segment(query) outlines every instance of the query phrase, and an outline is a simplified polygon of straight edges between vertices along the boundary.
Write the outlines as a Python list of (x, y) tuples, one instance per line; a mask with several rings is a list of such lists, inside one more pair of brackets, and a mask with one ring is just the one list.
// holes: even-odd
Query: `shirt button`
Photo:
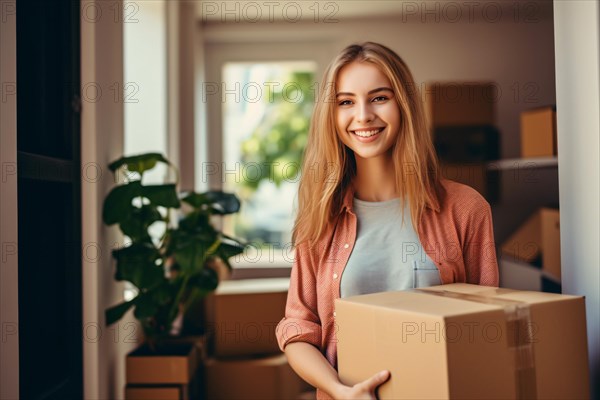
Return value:
[(349, 244), (347, 242), (344, 246), (345, 249), (349, 248)]
[(339, 274), (335, 273), (333, 275), (333, 279), (337, 279), (338, 275)]

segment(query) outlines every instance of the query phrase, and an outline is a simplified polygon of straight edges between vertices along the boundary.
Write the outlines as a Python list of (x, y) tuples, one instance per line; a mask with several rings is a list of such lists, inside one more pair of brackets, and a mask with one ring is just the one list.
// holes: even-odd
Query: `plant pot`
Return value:
[(181, 385), (188, 384), (193, 378), (199, 362), (198, 347), (195, 343), (173, 343), (167, 342), (157, 347), (156, 351), (152, 351), (146, 342), (128, 354), (126, 362), (127, 384), (177, 384)]

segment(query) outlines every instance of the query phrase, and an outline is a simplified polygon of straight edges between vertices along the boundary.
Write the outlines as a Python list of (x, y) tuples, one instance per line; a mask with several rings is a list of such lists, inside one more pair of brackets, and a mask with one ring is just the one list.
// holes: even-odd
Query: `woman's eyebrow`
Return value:
[[(369, 91), (367, 94), (372, 94), (381, 91), (389, 91), (393, 93), (393, 91), (391, 88), (387, 87), (380, 87)], [(336, 97), (343, 96), (352, 96), (356, 95), (354, 93), (346, 92), (340, 92), (336, 94)]]

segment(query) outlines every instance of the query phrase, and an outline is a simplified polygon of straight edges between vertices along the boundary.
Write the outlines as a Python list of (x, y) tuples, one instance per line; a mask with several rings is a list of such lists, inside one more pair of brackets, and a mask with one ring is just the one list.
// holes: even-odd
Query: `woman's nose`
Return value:
[(356, 110), (357, 110), (356, 120), (360, 123), (364, 123), (372, 121), (374, 118), (374, 114), (370, 104), (368, 103), (362, 103), (364, 104), (359, 104)]

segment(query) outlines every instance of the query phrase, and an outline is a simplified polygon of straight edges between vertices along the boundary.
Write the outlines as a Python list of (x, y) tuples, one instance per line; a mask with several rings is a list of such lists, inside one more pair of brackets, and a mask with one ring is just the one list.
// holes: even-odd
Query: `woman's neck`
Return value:
[(396, 182), (391, 157), (378, 157), (366, 159), (356, 156), (356, 162), (357, 172), (353, 183), (355, 191), (355, 197), (361, 200), (368, 201), (384, 201), (399, 197), (396, 188)]

